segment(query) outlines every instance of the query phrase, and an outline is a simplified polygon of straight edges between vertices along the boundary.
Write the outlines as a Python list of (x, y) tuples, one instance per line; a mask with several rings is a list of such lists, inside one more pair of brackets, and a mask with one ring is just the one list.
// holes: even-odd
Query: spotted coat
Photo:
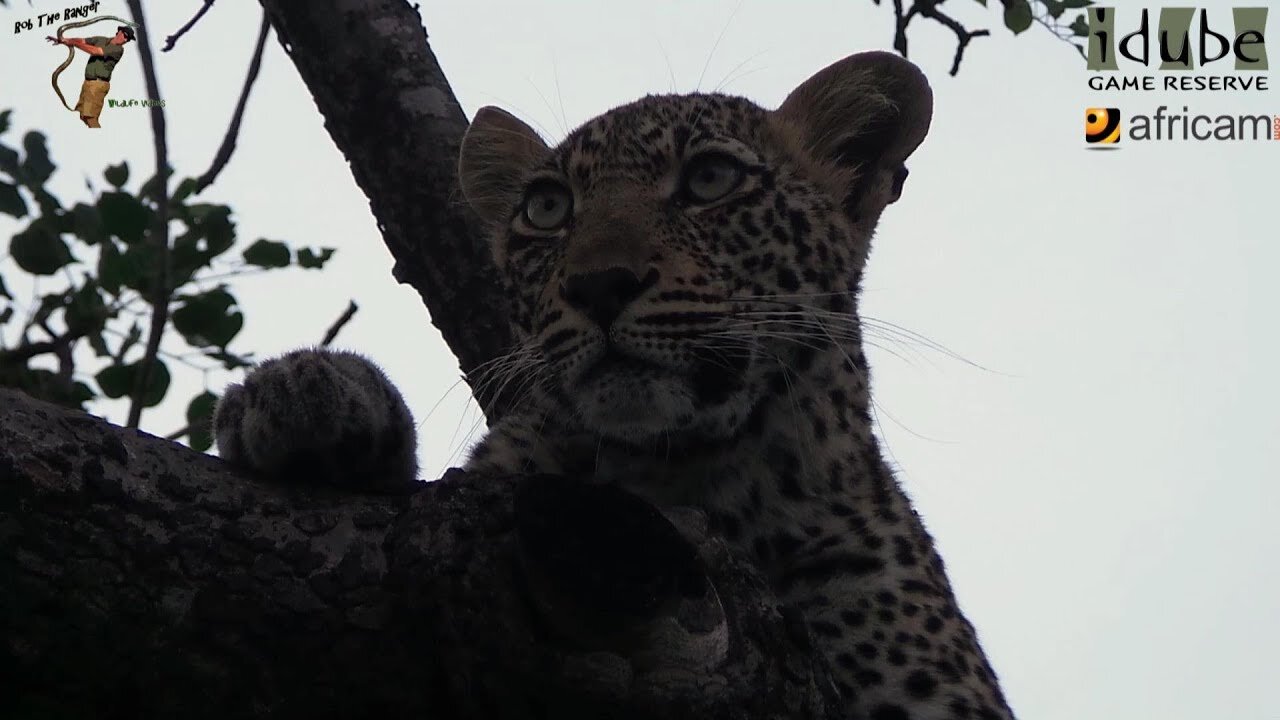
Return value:
[(526, 125), (494, 107), (480, 111), (464, 143), (460, 170), (465, 194), (487, 224), (523, 343), (488, 369), (486, 380), (505, 385), (522, 400), (521, 409), (494, 427), (469, 461), (472, 470), (564, 472), (625, 486), (665, 508), (694, 506), (705, 512), (716, 530), (766, 574), (780, 598), (801, 610), (831, 666), (849, 717), (888, 720), (992, 719), (1013, 717), (968, 620), (960, 613), (935, 545), (886, 463), (874, 435), (857, 297), (873, 229), (884, 207), (898, 198), (906, 174), (902, 163), (924, 137), (932, 105), (928, 85), (915, 67), (891, 54), (854, 55), (813, 76), (773, 112), (742, 98), (713, 94), (651, 96), (602, 114), (550, 149)]

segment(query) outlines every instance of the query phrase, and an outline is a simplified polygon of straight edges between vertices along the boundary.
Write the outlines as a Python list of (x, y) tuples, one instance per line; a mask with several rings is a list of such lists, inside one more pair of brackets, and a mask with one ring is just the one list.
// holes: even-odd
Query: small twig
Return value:
[(25, 342), (17, 347), (6, 350), (0, 350), (0, 364), (23, 362), (39, 355), (50, 353), (55, 353), (70, 340), (72, 336), (63, 336), (51, 341)]
[[(344, 311), (327, 330), (320, 344), (321, 347), (330, 345), (344, 326), (349, 323), (358, 310), (358, 305), (352, 300)], [(188, 425), (165, 436), (167, 440), (175, 441), (189, 434), (191, 429)]]
[[(143, 400), (169, 318), (170, 281), (169, 214), (169, 167), (167, 147), (167, 131), (163, 107), (156, 101), (149, 109), (156, 157), (156, 175), (159, 181), (155, 194), (156, 210), (155, 222), (149, 240), (154, 243), (157, 250), (154, 281), (151, 296), (152, 314), (147, 343), (132, 393), (127, 425), (130, 429), (138, 427), (143, 407)], [(149, 32), (142, 9), (141, 0), (126, 0), (132, 16), (138, 27), (137, 41), (149, 100), (160, 100), (159, 89), (149, 37)]]
[(943, 0), (915, 0), (909, 9), (904, 9), (903, 0), (894, 0), (895, 24), (895, 33), (894, 48), (905, 57), (907, 56), (907, 27), (917, 15), (931, 19), (947, 27), (956, 35), (958, 43), (949, 75), (957, 75), (965, 51), (973, 38), (990, 36), (990, 31), (985, 29), (970, 31), (959, 22), (937, 9)]
[(907, 58), (908, 52), (908, 48), (906, 32), (907, 27), (918, 11), (918, 7), (914, 3), (909, 10), (904, 11), (902, 0), (894, 0), (895, 20), (895, 32), (894, 49)]
[(211, 184), (228, 163), (235, 149), (241, 124), (251, 90), (259, 74), (265, 44), (270, 28), (270, 23), (264, 10), (254, 51), (243, 87), (228, 129), (209, 169), (197, 179), (195, 192), (199, 193)]
[[(171, 361), (183, 364), (193, 369), (203, 371), (210, 369), (202, 367), (190, 361), (186, 357), (162, 350), (159, 350), (157, 356)], [(127, 340), (128, 335), (112, 328), (103, 328), (104, 333), (123, 340)], [(115, 358), (117, 362), (121, 362), (125, 354), (121, 354), (119, 358)]]
[(341, 330), (353, 317), (359, 308), (353, 299), (344, 312), (330, 327), (326, 332), (320, 344), (322, 346), (329, 346)]
[(957, 75), (965, 51), (968, 45), (974, 38), (989, 36), (991, 31), (984, 29), (969, 32), (961, 23), (937, 10), (937, 3), (932, 0), (922, 0), (916, 4), (922, 16), (932, 19), (942, 24), (950, 29), (956, 34), (958, 43), (950, 73), (953, 76)]
[(214, 0), (204, 0), (204, 4), (197, 12), (194, 17), (173, 34), (167, 37), (162, 52), (167, 52), (173, 49), (178, 39), (188, 32), (212, 6)]
[(70, 346), (83, 337), (86, 333), (82, 330), (72, 331), (59, 335), (51, 330), (45, 320), (33, 321), (32, 326), (37, 327), (47, 334), (51, 339), (46, 341), (32, 342), (25, 340), (15, 348), (4, 350), (0, 348), (0, 364), (24, 362), (30, 358), (45, 354), (52, 353), (58, 356), (61, 364), (65, 354), (70, 355)]

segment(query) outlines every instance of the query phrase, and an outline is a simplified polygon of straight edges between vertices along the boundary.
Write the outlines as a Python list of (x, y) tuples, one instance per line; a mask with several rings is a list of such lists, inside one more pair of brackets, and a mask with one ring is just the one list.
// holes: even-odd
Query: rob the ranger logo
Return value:
[[(1212, 19), (1207, 8), (1199, 9), (1199, 23), (1194, 23), (1197, 7), (1168, 7), (1160, 9), (1154, 40), (1160, 71), (1185, 71), (1195, 69), (1197, 57), (1203, 67), (1232, 56), (1235, 71), (1268, 71), (1265, 35), (1268, 7), (1241, 7), (1232, 9), (1233, 26), (1229, 34), (1225, 34), (1225, 23), (1216, 11)], [(1142, 8), (1137, 28), (1122, 37), (1117, 36), (1115, 10), (1109, 7), (1092, 7), (1087, 10), (1089, 28), (1087, 68), (1096, 71), (1119, 71), (1118, 56), (1146, 66), (1152, 61), (1153, 37), (1149, 11)]]

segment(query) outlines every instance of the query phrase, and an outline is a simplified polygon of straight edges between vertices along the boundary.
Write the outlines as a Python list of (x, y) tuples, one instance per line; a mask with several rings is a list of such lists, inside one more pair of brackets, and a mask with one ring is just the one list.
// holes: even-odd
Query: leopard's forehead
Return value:
[(553, 163), (571, 177), (595, 174), (606, 171), (612, 174), (645, 174), (661, 170), (674, 158), (680, 158), (690, 149), (706, 143), (731, 139), (747, 143), (757, 136), (768, 112), (745, 98), (711, 93), (683, 95), (651, 95), (609, 111), (585, 123), (553, 149)]

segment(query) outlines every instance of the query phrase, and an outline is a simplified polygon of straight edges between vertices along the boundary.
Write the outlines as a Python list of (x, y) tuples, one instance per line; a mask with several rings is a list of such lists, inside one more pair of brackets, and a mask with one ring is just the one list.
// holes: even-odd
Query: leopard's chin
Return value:
[(688, 378), (665, 368), (634, 359), (618, 356), (604, 358), (586, 372), (567, 391), (587, 430), (614, 439), (641, 442), (680, 430), (690, 424), (696, 411), (696, 394)]
[(679, 372), (630, 357), (609, 355), (587, 370), (565, 391), (584, 430), (599, 436), (633, 445), (647, 445), (659, 440), (664, 445), (722, 439), (733, 436), (751, 413), (753, 396), (734, 373), (726, 373), (722, 366), (695, 369), (691, 372)]

